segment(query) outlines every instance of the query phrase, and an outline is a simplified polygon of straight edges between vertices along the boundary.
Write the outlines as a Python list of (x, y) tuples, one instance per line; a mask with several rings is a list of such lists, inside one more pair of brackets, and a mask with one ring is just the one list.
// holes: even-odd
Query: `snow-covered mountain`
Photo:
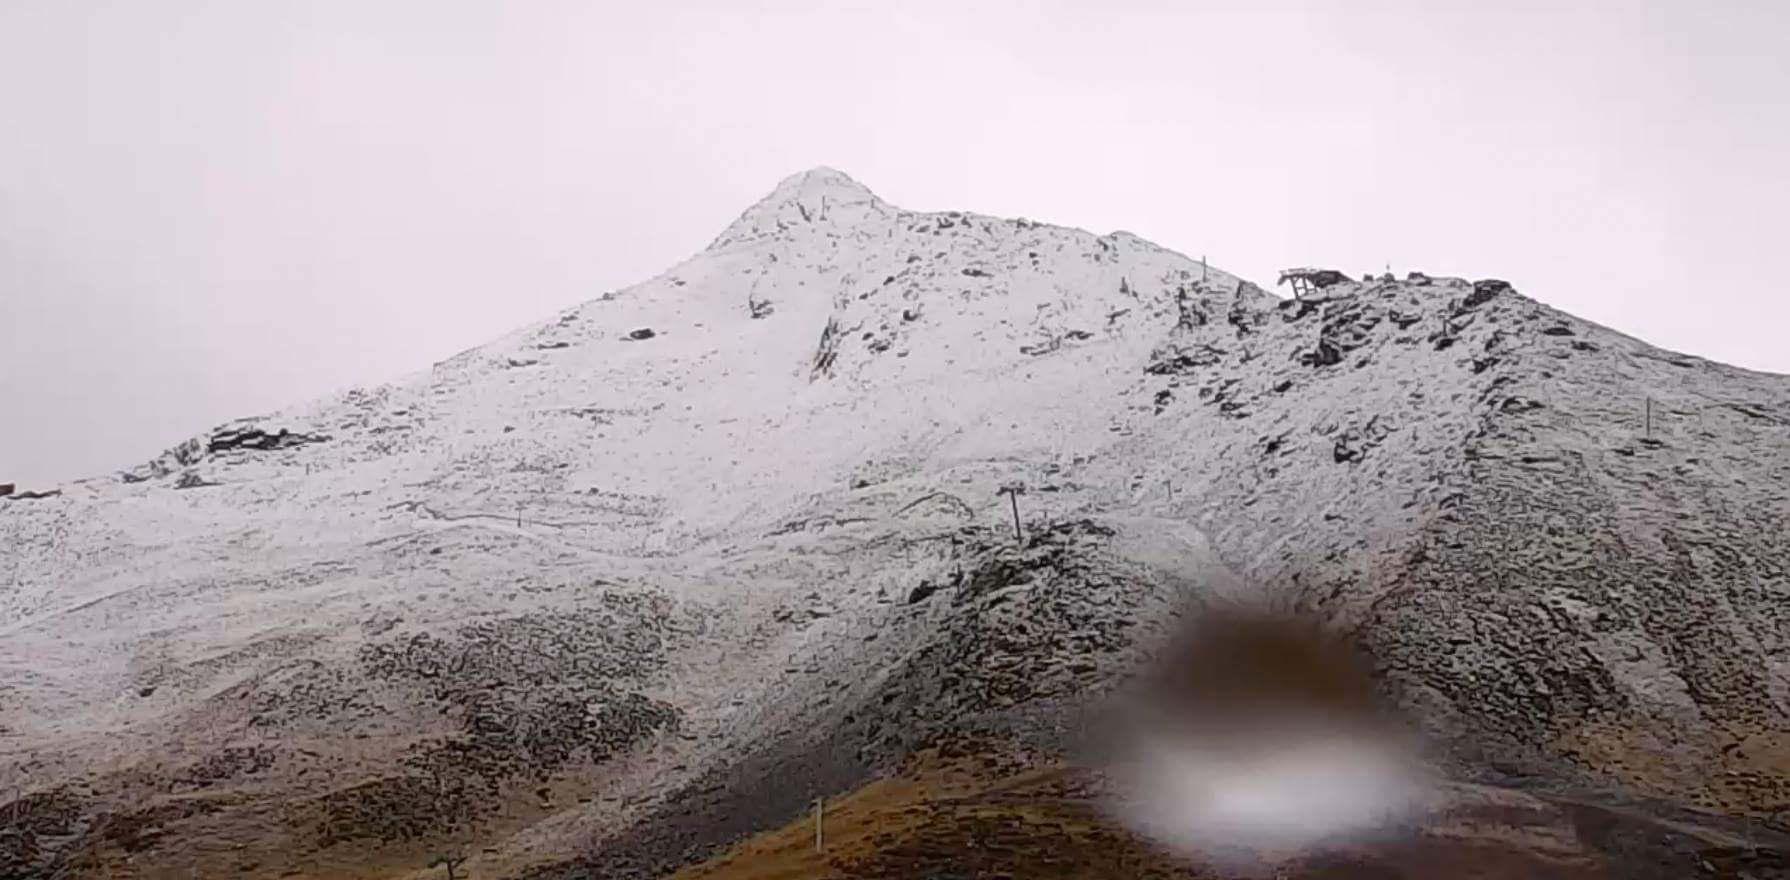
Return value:
[(792, 176), (685, 263), (392, 384), (215, 428), (125, 474), (67, 485), (54, 497), (0, 501), (0, 823), (0, 876), (407, 876), (454, 852), (473, 876), (605, 876), (692, 859), (856, 786), (940, 739), (976, 733), (1058, 750), (1074, 743), (1082, 710), (1119, 680), (1183, 611), (1217, 595), (1272, 595), (1360, 634), (1399, 702), (1424, 721), (1440, 764), (1459, 779), (1703, 810), (1783, 829), (1790, 780), (1790, 381), (1663, 351), (1529, 300), (1502, 282), (1420, 276), (1340, 283), (1294, 301), (1137, 238), (964, 213), (903, 211), (837, 171)]

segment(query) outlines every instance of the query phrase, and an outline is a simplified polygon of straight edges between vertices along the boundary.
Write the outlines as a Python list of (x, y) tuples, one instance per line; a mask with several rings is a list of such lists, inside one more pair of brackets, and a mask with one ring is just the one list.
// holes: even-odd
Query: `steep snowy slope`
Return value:
[[(70, 865), (95, 873), (398, 876), (460, 851), (480, 877), (531, 870), (607, 877), (618, 864), (664, 866), (782, 822), (815, 796), (843, 792), (925, 744), (971, 729), (1061, 749), (1076, 740), (1076, 710), (1112, 684), (1185, 609), (1217, 593), (1274, 593), (1360, 630), (1400, 698), (1423, 712), (1455, 772), (1588, 790), (1596, 785), (1769, 821), (1787, 798), (1790, 381), (1669, 354), (1541, 306), (1498, 283), (1423, 278), (1333, 286), (1326, 301), (1291, 302), (1139, 239), (966, 214), (904, 212), (837, 172), (819, 168), (786, 180), (698, 255), (657, 277), (445, 361), (403, 382), (217, 428), (125, 475), (64, 486), (61, 496), (0, 505), (0, 792), (19, 790), (1, 857), (33, 877)], [(1005, 487), (1022, 485), (1018, 540)]]

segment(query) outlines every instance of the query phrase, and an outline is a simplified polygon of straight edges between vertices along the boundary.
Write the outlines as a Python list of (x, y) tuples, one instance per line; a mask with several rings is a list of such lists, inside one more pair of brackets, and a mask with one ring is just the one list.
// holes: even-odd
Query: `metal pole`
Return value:
[(1017, 509), (1017, 492), (1008, 492), (1012, 508), (1016, 540), (1023, 542), (1023, 537), (1021, 527), (1021, 523)]

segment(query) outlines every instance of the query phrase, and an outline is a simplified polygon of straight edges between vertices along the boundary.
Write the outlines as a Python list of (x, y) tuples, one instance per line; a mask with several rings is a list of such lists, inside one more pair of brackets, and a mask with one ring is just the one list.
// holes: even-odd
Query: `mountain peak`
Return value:
[(817, 166), (784, 178), (773, 191), (770, 198), (797, 198), (804, 194), (825, 192), (844, 197), (877, 199), (869, 189), (846, 173), (827, 166)]
[(710, 245), (711, 250), (739, 242), (777, 234), (801, 225), (827, 223), (837, 226), (848, 226), (871, 215), (884, 213), (888, 208), (872, 191), (845, 173), (827, 166), (818, 166), (784, 178), (770, 193), (752, 206)]

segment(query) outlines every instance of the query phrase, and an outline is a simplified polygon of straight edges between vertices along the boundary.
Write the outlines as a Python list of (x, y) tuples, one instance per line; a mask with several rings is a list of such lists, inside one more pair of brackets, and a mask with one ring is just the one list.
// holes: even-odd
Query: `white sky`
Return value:
[(1790, 297), (1772, 272), (1790, 240), (1790, 2), (1752, 2), (879, 2), (343, 2), (0, 0), (0, 479), (37, 486), (129, 466), (219, 422), (401, 375), (580, 301), (648, 277), (696, 251), (783, 176), (821, 163), (843, 169), (898, 206), (1024, 216), (1106, 232), (1122, 228), (1265, 284), (1287, 264), (1507, 278), (1533, 297), (1668, 347), (1767, 371), (1790, 372)]

